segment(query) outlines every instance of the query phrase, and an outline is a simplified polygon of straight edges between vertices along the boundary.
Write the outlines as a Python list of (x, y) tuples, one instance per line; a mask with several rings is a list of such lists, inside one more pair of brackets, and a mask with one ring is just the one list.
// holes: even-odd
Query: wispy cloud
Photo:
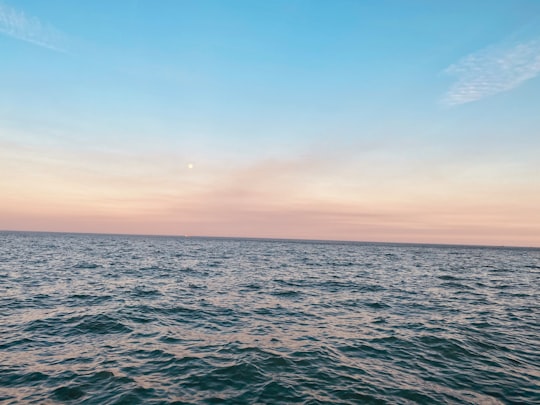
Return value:
[(458, 77), (456, 81), (441, 100), (445, 106), (453, 106), (479, 100), (496, 94), (514, 89), (525, 81), (535, 77), (540, 73), (540, 39), (523, 42), (492, 46), (471, 54), (445, 69), (444, 73)]
[(15, 9), (7, 5), (0, 2), (0, 33), (43, 47), (60, 52), (65, 51), (65, 47), (63, 45), (65, 38), (63, 34), (53, 27), (47, 24), (42, 23), (38, 18), (26, 15), (23, 11)]

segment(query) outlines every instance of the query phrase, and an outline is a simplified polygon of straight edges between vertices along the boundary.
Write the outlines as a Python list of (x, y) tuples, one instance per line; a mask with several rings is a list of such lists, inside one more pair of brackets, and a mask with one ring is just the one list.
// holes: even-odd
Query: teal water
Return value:
[(0, 403), (163, 404), (231, 403), (236, 404), (348, 404), (367, 403), (379, 404), (438, 403), (459, 404), (540, 403), (540, 249), (524, 249), (315, 242), (94, 235), (16, 233), (0, 232)]

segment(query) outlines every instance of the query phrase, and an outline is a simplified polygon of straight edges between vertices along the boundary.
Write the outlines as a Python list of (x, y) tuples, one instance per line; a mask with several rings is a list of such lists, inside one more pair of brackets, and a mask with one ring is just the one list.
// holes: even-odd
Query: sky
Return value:
[(398, 242), (540, 246), (540, 1), (534, 0), (431, 1), (427, 0), (272, 0), (94, 1), (48, 0), (0, 0), (0, 229), (13, 230), (285, 238)]

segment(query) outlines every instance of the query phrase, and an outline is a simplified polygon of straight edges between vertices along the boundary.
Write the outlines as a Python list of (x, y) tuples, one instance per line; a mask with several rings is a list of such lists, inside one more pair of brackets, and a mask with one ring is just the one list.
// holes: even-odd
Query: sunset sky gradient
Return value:
[(533, 0), (463, 1), (278, 1), (68, 1), (0, 1), (0, 229), (15, 230), (295, 238), (378, 241), (540, 246), (540, 2)]

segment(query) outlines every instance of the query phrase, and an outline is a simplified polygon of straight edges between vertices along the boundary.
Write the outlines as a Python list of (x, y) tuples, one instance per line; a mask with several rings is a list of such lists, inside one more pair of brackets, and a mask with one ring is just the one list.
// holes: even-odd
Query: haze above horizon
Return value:
[(533, 0), (467, 1), (223, 1), (94, 1), (0, 1), (0, 230), (199, 235), (265, 238), (346, 240), (381, 242), (532, 246), (540, 247), (540, 4)]

